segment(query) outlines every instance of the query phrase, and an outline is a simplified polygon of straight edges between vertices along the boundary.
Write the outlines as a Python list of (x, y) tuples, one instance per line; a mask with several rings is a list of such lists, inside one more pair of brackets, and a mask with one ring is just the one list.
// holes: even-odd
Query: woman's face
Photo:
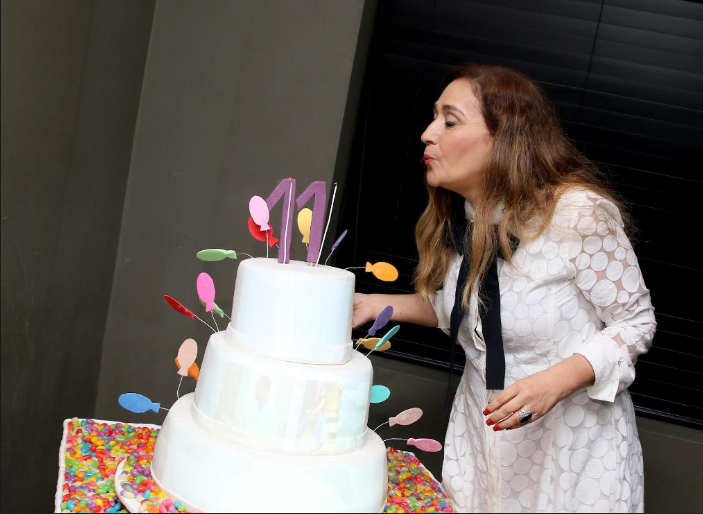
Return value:
[(480, 187), (485, 163), (493, 140), (485, 123), (478, 100), (473, 93), (470, 83), (467, 79), (458, 79), (449, 84), (445, 89), (434, 106), (434, 118), (421, 137), (426, 146), (424, 160), (427, 169), (426, 176), (427, 183), (434, 187), (441, 187), (459, 194), (471, 202), (475, 200)]

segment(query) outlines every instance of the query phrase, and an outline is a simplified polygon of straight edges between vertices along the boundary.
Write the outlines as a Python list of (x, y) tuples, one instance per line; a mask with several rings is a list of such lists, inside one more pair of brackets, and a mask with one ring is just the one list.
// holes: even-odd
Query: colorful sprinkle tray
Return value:
[[(55, 503), (55, 512), (186, 512), (185, 507), (159, 490), (151, 475), (150, 467), (155, 443), (160, 427), (156, 425), (134, 424), (88, 419), (65, 419), (59, 458), (59, 473)], [(388, 448), (388, 498), (384, 512), (390, 513), (411, 512), (456, 512), (456, 507), (447, 497), (434, 477), (411, 452)]]

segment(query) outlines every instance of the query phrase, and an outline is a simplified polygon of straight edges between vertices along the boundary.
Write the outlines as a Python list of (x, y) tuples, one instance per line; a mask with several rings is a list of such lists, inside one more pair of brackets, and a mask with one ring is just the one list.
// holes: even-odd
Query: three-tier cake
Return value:
[(367, 428), (372, 372), (370, 360), (352, 348), (351, 325), (355, 276), (341, 269), (294, 261), (283, 265), (275, 259), (252, 258), (242, 262), (237, 272), (231, 322), (225, 331), (213, 334), (208, 343), (195, 393), (182, 396), (170, 410), (157, 441), (152, 467), (153, 477), (164, 492), (184, 503), (189, 511), (262, 512), (261, 493), (265, 491), (267, 512), (381, 512), (387, 496), (386, 447), (378, 435)]

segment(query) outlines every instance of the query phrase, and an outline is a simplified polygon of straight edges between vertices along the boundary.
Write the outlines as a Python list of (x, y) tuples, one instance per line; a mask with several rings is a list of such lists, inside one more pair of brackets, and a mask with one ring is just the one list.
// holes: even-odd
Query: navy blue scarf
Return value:
[[(505, 361), (500, 313), (500, 295), (497, 264), (497, 256), (494, 256), (482, 280), (480, 289), (485, 306), (480, 306), (479, 312), (482, 323), (483, 340), (486, 346), (486, 389), (504, 389), (505, 367)], [(451, 312), (450, 321), (450, 361), (449, 378), (450, 382), (455, 365), (456, 357), (456, 347), (459, 329), (466, 312), (462, 304), (462, 294), (467, 282), (470, 269), (470, 256), (465, 251), (465, 239), (470, 240), (473, 224), (465, 219), (452, 228), (452, 239), (455, 249), (462, 257), (456, 288), (454, 305)], [(519, 240), (511, 236), (510, 243), (513, 253), (519, 244)]]

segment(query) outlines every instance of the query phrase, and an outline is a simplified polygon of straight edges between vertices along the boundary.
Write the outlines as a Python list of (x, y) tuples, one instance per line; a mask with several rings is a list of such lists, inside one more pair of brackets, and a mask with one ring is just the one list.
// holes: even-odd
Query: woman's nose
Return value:
[(433, 120), (427, 127), (421, 136), (422, 142), (426, 145), (436, 143), (436, 132), (434, 129), (435, 122)]

